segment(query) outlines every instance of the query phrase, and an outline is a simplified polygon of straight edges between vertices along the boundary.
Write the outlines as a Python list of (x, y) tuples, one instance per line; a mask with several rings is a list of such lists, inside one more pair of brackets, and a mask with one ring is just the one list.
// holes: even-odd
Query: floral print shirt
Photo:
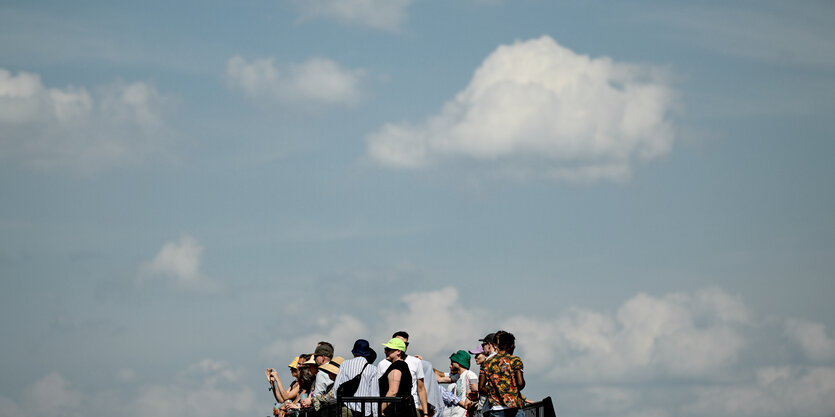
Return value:
[(523, 370), (523, 364), (520, 358), (512, 355), (504, 354), (497, 354), (482, 366), (480, 373), (486, 377), (488, 393), (491, 405), (502, 405), (509, 408), (519, 408), (525, 405), (516, 384), (515, 372)]

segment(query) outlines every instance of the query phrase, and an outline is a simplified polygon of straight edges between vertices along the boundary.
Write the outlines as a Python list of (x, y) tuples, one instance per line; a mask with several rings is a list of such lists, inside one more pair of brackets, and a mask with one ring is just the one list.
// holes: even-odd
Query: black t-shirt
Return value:
[(388, 377), (389, 373), (396, 369), (401, 372), (400, 383), (397, 392), (395, 396), (400, 397), (407, 397), (411, 396), (412, 380), (411, 373), (408, 366), (405, 361), (399, 360), (392, 363), (392, 365), (388, 367), (384, 374), (379, 379), (379, 392), (381, 396), (386, 396), (389, 389), (389, 382)]

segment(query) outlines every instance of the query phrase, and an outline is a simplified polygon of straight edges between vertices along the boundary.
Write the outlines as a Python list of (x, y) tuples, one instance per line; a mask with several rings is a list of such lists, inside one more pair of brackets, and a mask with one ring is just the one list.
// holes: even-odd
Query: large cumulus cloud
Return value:
[(556, 178), (577, 181), (622, 180), (628, 177), (635, 162), (657, 158), (669, 152), (673, 139), (672, 126), (668, 115), (674, 102), (674, 93), (659, 69), (614, 61), (608, 57), (594, 58), (576, 53), (547, 36), (500, 46), (486, 58), (466, 87), (443, 106), (439, 113), (418, 124), (389, 123), (367, 136), (368, 152), (372, 158), (388, 168), (419, 169), (450, 159), (474, 161), (499, 166), (502, 172), (512, 175)]

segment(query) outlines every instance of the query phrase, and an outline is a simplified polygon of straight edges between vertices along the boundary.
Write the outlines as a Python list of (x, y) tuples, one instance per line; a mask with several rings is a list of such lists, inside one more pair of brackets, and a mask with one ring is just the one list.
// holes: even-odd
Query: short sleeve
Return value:
[(515, 371), (518, 370), (523, 370), (523, 363), (521, 359), (517, 357), (514, 357), (511, 361), (511, 369)]
[(423, 372), (423, 367), (420, 360), (414, 362), (416, 362), (416, 379), (424, 379), (425, 377), (424, 370)]

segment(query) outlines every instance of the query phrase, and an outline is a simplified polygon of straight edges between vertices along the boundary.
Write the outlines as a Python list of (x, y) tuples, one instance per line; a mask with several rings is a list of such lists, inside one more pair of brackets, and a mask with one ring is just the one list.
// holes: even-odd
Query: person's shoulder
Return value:
[(357, 357), (349, 359), (348, 359), (344, 361), (342, 365), (341, 364), (340, 369), (346, 365), (351, 365), (359, 363), (359, 364), (363, 365), (367, 363), (367, 359), (364, 357)]
[(415, 356), (409, 355), (404, 359), (405, 362), (411, 366), (422, 366), (421, 364), (421, 360)]
[(510, 364), (515, 368), (522, 368), (523, 366), (523, 362), (521, 358), (517, 356), (509, 355), (508, 359), (509, 359)]

